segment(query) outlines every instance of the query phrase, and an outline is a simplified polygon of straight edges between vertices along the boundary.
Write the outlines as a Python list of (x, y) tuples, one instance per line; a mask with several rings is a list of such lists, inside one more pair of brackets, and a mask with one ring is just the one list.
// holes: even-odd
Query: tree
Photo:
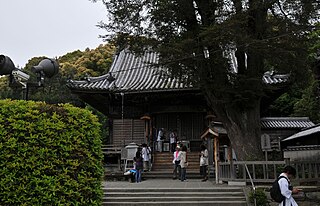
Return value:
[(98, 76), (107, 73), (111, 65), (112, 61), (112, 57), (114, 53), (114, 46), (111, 44), (100, 44), (97, 48), (93, 49), (88, 48), (82, 52), (78, 50), (67, 54), (59, 58), (59, 61), (61, 68), (62, 75), (69, 78), (76, 79), (84, 78), (86, 76)]
[[(60, 65), (59, 74), (51, 78), (45, 78), (45, 86), (40, 88), (34, 84), (29, 85), (29, 99), (39, 101), (44, 101), (51, 104), (62, 103), (71, 103), (77, 106), (83, 106), (84, 104), (77, 96), (71, 93), (71, 92), (66, 86), (68, 79), (80, 79), (89, 76), (98, 76), (108, 72), (111, 65), (112, 59), (114, 52), (114, 46), (110, 44), (102, 44), (93, 50), (88, 48), (84, 51), (77, 50), (66, 54), (57, 59)], [(0, 98), (23, 99), (25, 94), (26, 90), (18, 87), (13, 89), (9, 87), (9, 76), (0, 78)], [(47, 57), (42, 56), (40, 57), (34, 57), (30, 59), (23, 70), (26, 73), (31, 76), (28, 82), (36, 83), (38, 81), (35, 73), (31, 71), (32, 67), (39, 64), (39, 62)]]
[[(144, 48), (147, 44), (160, 54), (160, 62), (170, 71), (173, 76), (183, 76), (188, 77), (183, 81), (190, 81), (201, 89), (207, 100), (208, 104), (225, 125), (232, 145), (235, 149), (239, 159), (247, 160), (261, 157), (260, 140), (260, 107), (261, 99), (270, 88), (261, 81), (264, 72), (271, 70), (284, 73), (290, 73), (293, 81), (301, 77), (307, 64), (307, 49), (308, 35), (314, 28), (313, 24), (319, 20), (319, 2), (315, 0), (214, 0), (210, 1), (196, 0), (143, 0), (139, 1), (121, 0), (103, 0), (110, 17), (108, 23), (101, 23), (100, 27), (107, 29), (109, 33), (103, 37), (114, 42), (121, 48), (128, 46), (133, 49), (138, 48)], [(228, 54), (234, 52), (237, 59), (237, 67), (232, 67)]]
[(313, 122), (318, 123), (320, 122), (320, 70), (320, 28), (319, 30), (320, 23), (318, 23), (318, 29), (316, 29), (310, 33), (309, 38), (312, 40), (308, 46), (309, 48), (309, 61), (310, 69), (305, 71), (304, 81), (294, 82), (290, 88), (275, 101), (271, 105), (266, 112), (269, 115), (273, 116), (276, 114), (280, 114), (283, 116), (308, 116)]

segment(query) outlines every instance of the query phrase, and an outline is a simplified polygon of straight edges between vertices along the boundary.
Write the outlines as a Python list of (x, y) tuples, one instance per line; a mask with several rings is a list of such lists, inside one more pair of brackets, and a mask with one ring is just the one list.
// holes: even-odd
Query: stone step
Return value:
[(170, 201), (164, 202), (166, 201), (160, 202), (155, 202), (157, 201), (149, 202), (103, 202), (102, 205), (105, 206), (144, 206), (154, 205), (158, 206), (161, 205), (184, 206), (247, 206), (247, 205), (246, 201), (240, 201), (236, 202), (232, 201), (185, 201), (179, 200), (181, 201)]
[[(170, 166), (166, 167), (168, 166), (153, 166), (152, 171), (167, 171), (169, 170), (171, 171), (168, 173), (172, 173), (173, 169), (173, 168), (170, 170), (171, 166), (170, 168)], [(200, 168), (196, 166), (192, 167), (194, 166), (189, 166), (187, 169), (187, 173), (190, 171), (196, 171), (194, 172), (198, 173), (200, 172)]]
[[(182, 191), (178, 192), (156, 191), (151, 192), (148, 190), (149, 191), (138, 192), (134, 191), (130, 192), (130, 196), (137, 197), (155, 197), (159, 196), (172, 197), (194, 197), (192, 196), (201, 197), (205, 197), (205, 198), (209, 197), (213, 197), (222, 198), (228, 196), (236, 197), (240, 197), (243, 198), (243, 192), (236, 192), (226, 191), (222, 192), (218, 191), (210, 192), (212, 191), (200, 192), (190, 192)], [(107, 196), (107, 198), (112, 197), (123, 197), (123, 192), (116, 191), (114, 192), (104, 192)]]
[[(173, 165), (153, 165), (152, 168), (153, 171), (166, 170), (173, 170)], [(188, 166), (187, 169), (188, 170), (195, 170), (199, 171), (200, 170), (200, 166), (198, 165), (192, 165), (192, 164)]]
[[(173, 153), (169, 153), (165, 152), (167, 153), (161, 152), (163, 153), (154, 153), (154, 154), (153, 156), (157, 158), (157, 157), (162, 158), (166, 157), (166, 158), (170, 157), (168, 158), (173, 158)], [(190, 158), (188, 157), (193, 158), (199, 158), (199, 153), (187, 153), (187, 157)]]
[[(156, 170), (152, 169), (154, 170), (147, 172), (143, 172), (142, 174), (142, 178), (146, 179), (155, 178), (161, 178), (159, 179), (167, 178), (171, 179), (173, 176), (173, 170), (163, 169)], [(187, 179), (199, 179), (200, 182), (201, 178), (199, 169), (192, 169), (188, 168), (187, 171), (186, 175)], [(211, 178), (215, 177), (213, 176), (215, 175), (211, 172), (212, 173), (208, 176)]]
[(180, 206), (189, 205), (201, 205), (224, 206), (243, 206), (247, 205), (242, 189), (237, 187), (211, 187), (209, 188), (103, 188), (104, 196), (102, 205), (110, 206), (115, 205), (176, 205)]
[(140, 193), (147, 192), (164, 192), (162, 193), (168, 192), (172, 193), (173, 192), (219, 192), (223, 193), (230, 192), (243, 192), (241, 187), (231, 187), (227, 186), (229, 187), (217, 187), (197, 188), (187, 188), (183, 187), (179, 188), (170, 188), (166, 187), (162, 188), (113, 188), (103, 187), (103, 193), (114, 192), (132, 193), (134, 192), (138, 193), (139, 191)]
[(188, 196), (189, 197), (170, 196), (166, 196), (162, 195), (156, 196), (150, 197), (152, 196), (140, 196), (136, 197), (131, 195), (135, 195), (130, 193), (130, 196), (125, 197), (105, 197), (103, 198), (103, 202), (155, 202), (153, 201), (160, 202), (176, 202), (180, 200), (187, 201), (232, 201), (234, 202), (243, 201), (246, 199), (243, 197), (235, 197), (231, 196), (225, 197), (216, 196), (212, 197), (200, 197), (192, 195)]
[[(167, 170), (172, 168), (173, 170), (173, 164), (154, 164), (151, 166), (155, 169), (156, 168), (160, 168), (167, 169)], [(187, 169), (191, 167), (196, 168), (200, 168), (200, 166), (201, 165), (197, 164), (188, 163), (188, 165)]]

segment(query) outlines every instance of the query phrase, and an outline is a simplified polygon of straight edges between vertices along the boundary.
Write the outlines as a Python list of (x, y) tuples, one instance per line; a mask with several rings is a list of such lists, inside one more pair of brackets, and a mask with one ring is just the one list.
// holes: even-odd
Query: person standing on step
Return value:
[(183, 144), (181, 151), (182, 149), (180, 159), (181, 175), (181, 181), (186, 181), (186, 170), (188, 165), (187, 158), (187, 147), (184, 145)]
[(147, 148), (147, 144), (143, 143), (142, 146), (142, 153), (143, 165), (143, 169), (144, 171), (148, 171), (150, 166), (149, 163), (149, 157), (150, 157), (149, 155), (150, 151), (148, 147)]
[(176, 150), (173, 154), (173, 163), (174, 167), (173, 174), (173, 179), (177, 179), (178, 176), (180, 181), (181, 177), (181, 168), (180, 163), (181, 155), (180, 146), (176, 146)]
[(170, 146), (171, 152), (175, 152), (175, 150), (177, 143), (177, 133), (173, 130), (172, 129), (169, 135), (170, 142)]
[(283, 173), (281, 173), (279, 177), (286, 177), (284, 178), (280, 178), (278, 181), (280, 188), (281, 194), (286, 198), (278, 205), (281, 206), (299, 206), (293, 198), (292, 195), (293, 194), (299, 193), (299, 189), (295, 188), (292, 188), (291, 184), (290, 183), (290, 179), (292, 179), (296, 174), (296, 169), (291, 166), (287, 166), (283, 169)]
[(201, 150), (199, 155), (200, 157), (200, 175), (203, 177), (202, 181), (207, 181), (208, 179), (207, 171), (208, 169), (208, 161), (209, 163), (208, 158), (209, 154), (207, 149), (205, 145), (203, 143), (200, 147)]
[(141, 178), (143, 167), (143, 161), (141, 153), (141, 148), (139, 147), (136, 153), (136, 156), (134, 158), (135, 167), (136, 171), (135, 175), (136, 183), (137, 183), (141, 182)]
[(162, 145), (164, 138), (164, 129), (162, 128), (160, 128), (158, 132), (157, 139), (157, 150), (158, 152), (162, 152)]
[(147, 146), (148, 153), (149, 159), (148, 167), (148, 171), (151, 171), (152, 167), (152, 151), (150, 146)]

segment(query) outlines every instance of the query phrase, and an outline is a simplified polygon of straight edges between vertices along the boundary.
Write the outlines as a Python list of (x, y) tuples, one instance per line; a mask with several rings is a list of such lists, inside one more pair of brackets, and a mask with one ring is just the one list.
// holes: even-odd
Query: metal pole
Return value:
[(29, 99), (28, 95), (29, 97), (29, 83), (26, 83), (26, 87), (25, 100), (28, 101)]

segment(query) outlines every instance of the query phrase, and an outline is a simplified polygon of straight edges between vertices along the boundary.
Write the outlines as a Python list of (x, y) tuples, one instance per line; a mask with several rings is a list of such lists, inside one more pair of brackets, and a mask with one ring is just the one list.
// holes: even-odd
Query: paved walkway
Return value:
[(215, 183), (210, 180), (203, 182), (202, 183), (200, 179), (191, 179), (182, 183), (180, 180), (166, 179), (147, 179), (139, 183), (131, 183), (128, 181), (107, 181), (103, 182), (104, 187), (111, 188), (211, 188), (216, 186), (221, 187), (227, 187), (227, 184), (217, 185)]

